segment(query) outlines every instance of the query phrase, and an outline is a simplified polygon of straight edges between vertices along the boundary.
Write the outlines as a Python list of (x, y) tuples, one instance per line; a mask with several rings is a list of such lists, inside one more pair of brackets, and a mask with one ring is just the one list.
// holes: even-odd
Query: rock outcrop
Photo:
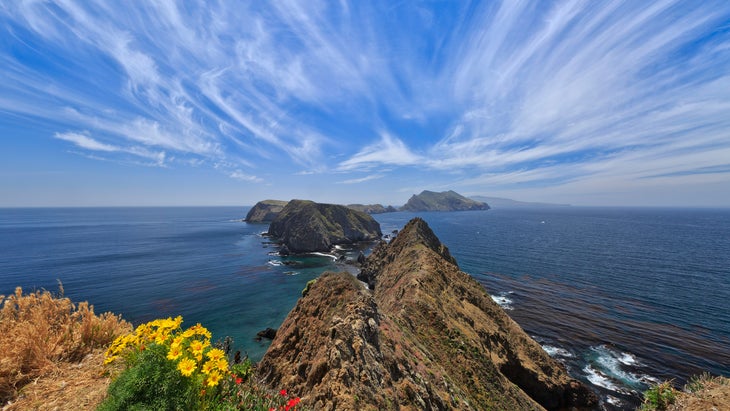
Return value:
[(389, 206), (385, 207), (380, 204), (370, 204), (366, 205), (360, 204), (350, 204), (346, 207), (359, 211), (364, 212), (368, 214), (379, 214), (393, 212), (398, 211), (393, 206)]
[(368, 214), (350, 209), (343, 205), (323, 204), (305, 200), (291, 200), (271, 223), (269, 227), (268, 234), (276, 238), (291, 252), (296, 253), (322, 251), (329, 251), (334, 245), (343, 244), (350, 244), (362, 241), (370, 241), (379, 239), (382, 235), (379, 223)]
[(380, 243), (366, 261), (363, 270), (372, 290), (347, 273), (326, 273), (313, 283), (285, 320), (259, 366), (259, 376), (274, 387), (285, 387), (301, 396), (304, 404), (319, 410), (413, 410), (436, 409), (496, 410), (591, 409), (597, 405), (597, 397), (580, 383), (570, 378), (563, 367), (549, 356), (495, 303), (477, 281), (459, 270), (454, 259), (422, 219), (413, 219), (390, 244)]
[(275, 200), (263, 200), (255, 204), (249, 211), (245, 219), (246, 222), (253, 223), (272, 222), (284, 208), (288, 203), (287, 201)]
[(488, 204), (467, 198), (453, 191), (440, 192), (440, 193), (425, 190), (417, 195), (413, 195), (401, 209), (407, 211), (417, 212), (422, 211), (458, 211), (487, 210), (490, 208)]

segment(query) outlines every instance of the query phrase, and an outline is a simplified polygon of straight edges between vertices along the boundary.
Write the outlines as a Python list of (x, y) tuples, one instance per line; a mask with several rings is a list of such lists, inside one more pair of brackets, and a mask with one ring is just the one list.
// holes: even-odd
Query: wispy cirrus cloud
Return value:
[(386, 176), (384, 175), (386, 174), (372, 174), (359, 178), (351, 179), (340, 181), (339, 184), (358, 184), (369, 181), (380, 179)]
[(260, 185), (261, 168), (273, 169), (274, 179), (287, 183), (291, 175), (314, 180), (332, 171), (344, 175), (342, 183), (355, 184), (385, 173), (375, 171), (387, 166), (389, 181), (405, 176), (402, 185), (462, 186), (476, 192), (494, 188), (559, 187), (583, 190), (592, 181), (641, 186), (649, 181), (699, 175), (730, 179), (727, 164), (730, 124), (730, 6), (724, 1), (661, 0), (652, 2), (582, 1), (578, 0), (423, 3), (296, 1), (238, 3), (205, 1), (112, 3), (97, 0), (17, 1), (1, 5), (0, 76), (0, 120), (21, 121), (87, 155), (182, 167), (211, 167), (232, 179)]

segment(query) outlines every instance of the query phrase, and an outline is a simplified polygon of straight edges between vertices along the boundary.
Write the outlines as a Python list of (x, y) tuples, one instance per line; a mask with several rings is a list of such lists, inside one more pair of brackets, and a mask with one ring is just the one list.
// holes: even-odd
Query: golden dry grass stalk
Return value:
[(6, 297), (0, 296), (2, 307), (0, 311), (0, 405), (15, 397), (22, 386), (41, 376), (52, 373), (60, 362), (78, 362), (96, 348), (107, 346), (116, 336), (131, 331), (131, 325), (118, 316), (110, 313), (95, 315), (93, 307), (86, 302), (75, 305), (67, 298), (63, 297), (63, 289), (61, 285), (59, 295), (55, 296), (47, 291), (38, 291), (25, 295), (19, 286), (13, 295)]

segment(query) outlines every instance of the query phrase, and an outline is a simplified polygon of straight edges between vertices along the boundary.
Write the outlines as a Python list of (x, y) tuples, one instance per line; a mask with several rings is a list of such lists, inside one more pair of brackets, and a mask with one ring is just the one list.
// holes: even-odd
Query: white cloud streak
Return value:
[(474, 4), (454, 3), (436, 10), (433, 4), (399, 4), (368, 2), (287, 1), (239, 3), (213, 1), (113, 3), (98, 0), (18, 1), (0, 7), (4, 41), (0, 45), (0, 116), (7, 113), (54, 130), (51, 135), (81, 150), (179, 164), (211, 165), (233, 179), (261, 184), (254, 170), (275, 163), (288, 175), (296, 173), (318, 176), (327, 170), (367, 173), (367, 177), (344, 180), (349, 185), (379, 177), (371, 171), (384, 167), (416, 169), (469, 186), (555, 186), (594, 181), (645, 182), (709, 169), (726, 170), (730, 140), (730, 35), (727, 28), (730, 7), (724, 0), (634, 2), (568, 0), (552, 2), (506, 0)]

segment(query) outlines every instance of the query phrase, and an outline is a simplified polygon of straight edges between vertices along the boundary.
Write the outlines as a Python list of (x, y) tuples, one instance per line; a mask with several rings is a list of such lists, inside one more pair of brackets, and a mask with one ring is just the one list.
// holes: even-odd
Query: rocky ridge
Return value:
[(413, 195), (401, 209), (407, 211), (417, 212), (428, 211), (460, 211), (487, 210), (490, 208), (488, 204), (467, 198), (451, 190), (439, 193), (425, 190), (417, 195)]
[(340, 205), (315, 203), (307, 200), (291, 200), (270, 224), (268, 234), (276, 238), (290, 252), (299, 253), (321, 251), (329, 251), (334, 245), (343, 244), (350, 244), (362, 241), (370, 241), (379, 239), (382, 235), (379, 223), (369, 215)]
[(478, 282), (459, 270), (454, 259), (422, 219), (413, 219), (390, 244), (380, 243), (364, 264), (362, 277), (375, 287), (373, 291), (348, 273), (324, 273), (308, 290), (285, 320), (259, 366), (259, 375), (272, 386), (285, 386), (302, 396), (304, 404), (319, 410), (401, 409), (405, 410), (444, 409), (558, 410), (571, 408), (592, 409), (597, 405), (597, 398), (583, 385), (569, 377), (563, 367), (549, 356), (494, 302)]

